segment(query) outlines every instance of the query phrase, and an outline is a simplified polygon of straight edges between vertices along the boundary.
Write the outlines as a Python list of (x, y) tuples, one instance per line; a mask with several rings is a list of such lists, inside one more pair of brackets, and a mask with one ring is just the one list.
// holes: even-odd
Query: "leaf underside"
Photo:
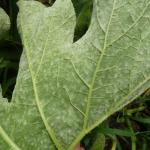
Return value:
[(62, 150), (73, 150), (73, 147), (88, 133), (105, 119), (118, 110), (125, 106), (150, 87), (150, 4), (149, 0), (94, 0), (92, 20), (89, 28), (86, 34), (77, 42), (73, 43), (74, 30), (76, 22), (75, 13), (71, 0), (57, 0), (53, 6), (47, 8), (38, 2), (32, 1), (26, 1), (20, 0), (18, 5), (20, 9), (18, 20), (18, 26), (24, 47), (24, 51), (21, 58), (20, 67), (16, 86), (13, 94), (12, 103), (9, 104), (1, 100), (0, 115), (0, 144), (1, 148), (6, 150), (10, 148), (16, 150), (53, 150), (57, 149)]

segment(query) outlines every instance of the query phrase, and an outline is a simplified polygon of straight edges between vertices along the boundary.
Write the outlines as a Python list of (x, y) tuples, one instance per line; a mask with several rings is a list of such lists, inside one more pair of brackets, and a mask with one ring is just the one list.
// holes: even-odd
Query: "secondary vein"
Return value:
[(11, 139), (1, 126), (0, 127), (0, 133), (2, 137), (9, 146), (14, 150), (21, 150)]
[(114, 13), (115, 5), (116, 0), (114, 0), (113, 3), (112, 11), (110, 17), (107, 28), (105, 36), (103, 49), (102, 53), (99, 58), (97, 64), (95, 71), (93, 75), (92, 82), (91, 81), (91, 86), (90, 86), (87, 100), (87, 104), (85, 116), (84, 121), (83, 130), (86, 130), (87, 125), (88, 121), (88, 118), (90, 109), (91, 99), (93, 92), (93, 90), (97, 74), (98, 71), (101, 65), (101, 63), (103, 59), (106, 49), (108, 34), (109, 34), (109, 30), (112, 19)]

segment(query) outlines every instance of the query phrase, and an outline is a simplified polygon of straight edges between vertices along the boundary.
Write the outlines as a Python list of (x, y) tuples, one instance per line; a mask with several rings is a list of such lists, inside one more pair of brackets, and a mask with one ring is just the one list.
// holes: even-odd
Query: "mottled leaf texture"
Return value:
[(48, 8), (38, 2), (32, 1), (25, 1), (19, 0), (19, 6), (20, 10), (18, 18), (18, 25), (24, 47), (24, 51), (21, 58), (20, 67), (16, 86), (13, 94), (12, 103), (8, 104), (5, 102), (1, 101), (0, 114), (0, 145), (1, 149), (26, 150), (55, 150), (55, 148), (61, 150), (73, 150), (73, 147), (88, 133), (105, 119), (109, 116), (129, 103), (143, 92), (150, 87), (150, 0), (95, 0), (94, 5), (92, 18), (90, 26), (86, 34), (77, 42), (73, 43), (74, 30), (76, 22), (75, 13), (71, 0), (57, 0), (53, 6)]
[(9, 18), (5, 12), (1, 7), (0, 10), (0, 40), (2, 40), (6, 35), (10, 27), (10, 23)]

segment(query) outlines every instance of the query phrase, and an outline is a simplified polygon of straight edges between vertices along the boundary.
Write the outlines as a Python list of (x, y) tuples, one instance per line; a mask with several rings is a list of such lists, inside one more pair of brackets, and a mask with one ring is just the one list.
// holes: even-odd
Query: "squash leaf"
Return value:
[(15, 150), (17, 149), (30, 150), (36, 149), (41, 150), (55, 150), (55, 146), (59, 150), (72, 150), (75, 146), (84, 136), (101, 123), (108, 117), (132, 101), (150, 87), (150, 20), (150, 0), (96, 0), (94, 1), (92, 18), (90, 26), (87, 32), (81, 39), (74, 43), (73, 42), (74, 31), (76, 20), (74, 9), (71, 0), (57, 0), (52, 7), (46, 7), (35, 1), (26, 1), (20, 0), (18, 5), (20, 10), (18, 18), (18, 26), (24, 47), (24, 51), (21, 58), (20, 67), (16, 86), (13, 95), (12, 101), (9, 105), (5, 102), (1, 101), (0, 114), (0, 144), (3, 149), (7, 149), (8, 146)]

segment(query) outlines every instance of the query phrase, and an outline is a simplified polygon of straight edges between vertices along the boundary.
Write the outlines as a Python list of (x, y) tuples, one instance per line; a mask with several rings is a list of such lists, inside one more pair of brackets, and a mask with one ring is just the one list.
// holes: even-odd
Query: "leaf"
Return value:
[(6, 33), (7, 34), (10, 27), (10, 22), (9, 18), (2, 8), (0, 8), (0, 40), (4, 39), (6, 37)]
[[(92, 2), (91, 0), (87, 0), (84, 5), (84, 6), (81, 10), (81, 11), (77, 17), (77, 21), (75, 31), (74, 37), (74, 41), (76, 41), (81, 37), (82, 37), (87, 30), (89, 26), (91, 17), (92, 7)], [(77, 3), (76, 1), (75, 5)], [(78, 7), (80, 8), (79, 5)]]
[(134, 120), (144, 124), (150, 124), (150, 117), (133, 117)]
[(76, 12), (76, 16), (79, 16), (82, 10), (82, 9), (88, 5), (89, 5), (89, 3), (93, 2), (89, 0), (72, 0), (72, 2), (74, 6), (74, 8)]
[(105, 136), (104, 135), (99, 133), (96, 138), (96, 139), (93, 144), (91, 148), (91, 150), (104, 150), (105, 146)]
[(129, 132), (129, 129), (123, 129), (125, 130), (120, 129), (106, 128), (101, 127), (100, 130), (101, 133), (107, 135), (116, 136), (116, 135), (120, 136), (124, 137), (122, 136), (129, 137), (133, 136), (133, 132), (132, 134), (130, 130)]
[(51, 8), (47, 8), (38, 2), (32, 1), (24, 1), (20, 0), (19, 3), (20, 12), (18, 18), (18, 26), (24, 47), (24, 51), (22, 55), (17, 82), (11, 103), (7, 105), (2, 103), (0, 109), (0, 124), (1, 128), (0, 132), (1, 138), (5, 140), (5, 144), (0, 138), (0, 145), (4, 150), (9, 144), (12, 149), (17, 149), (14, 144), (21, 149), (29, 150), (31, 149), (54, 150), (56, 148), (60, 150), (73, 150), (74, 146), (88, 133), (97, 126), (109, 116), (129, 103), (150, 87), (150, 34), (150, 24), (149, 20), (150, 14), (150, 4), (149, 0), (141, 1), (143, 0), (95, 0), (94, 5), (92, 19), (90, 26), (85, 36), (73, 44), (73, 38), (76, 18), (71, 0), (57, 0)]

